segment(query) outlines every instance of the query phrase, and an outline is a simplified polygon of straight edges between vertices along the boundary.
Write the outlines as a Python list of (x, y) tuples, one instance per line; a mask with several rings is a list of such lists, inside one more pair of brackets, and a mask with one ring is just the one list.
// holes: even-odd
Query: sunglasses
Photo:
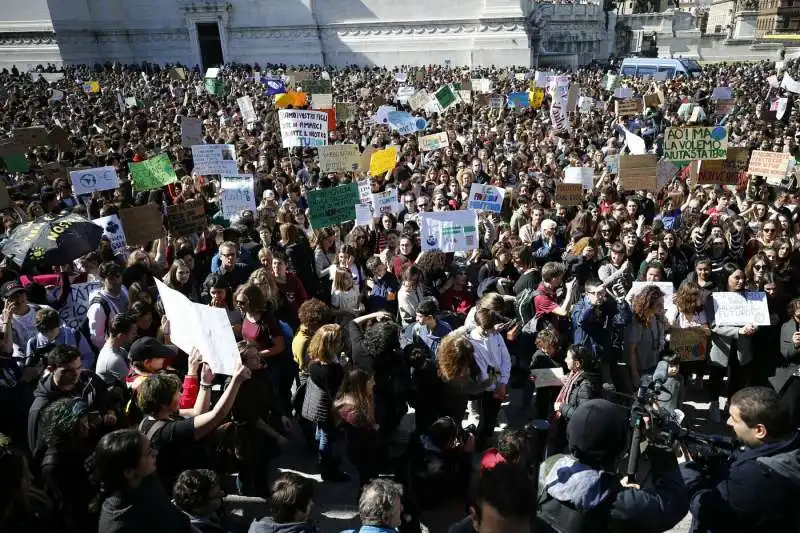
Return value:
[(764, 231), (768, 233), (772, 233), (776, 231), (776, 228), (772, 227), (770, 228), (764, 228)]
[(766, 267), (762, 264), (755, 264), (753, 267), (754, 270), (760, 271)]

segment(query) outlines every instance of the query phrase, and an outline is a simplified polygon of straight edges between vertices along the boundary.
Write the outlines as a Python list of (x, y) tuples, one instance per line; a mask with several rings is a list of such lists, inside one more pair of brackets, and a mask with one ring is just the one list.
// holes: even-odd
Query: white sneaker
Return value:
[(717, 423), (721, 423), (721, 414), (719, 406), (718, 400), (714, 400), (711, 404), (708, 411), (708, 419), (713, 422)]

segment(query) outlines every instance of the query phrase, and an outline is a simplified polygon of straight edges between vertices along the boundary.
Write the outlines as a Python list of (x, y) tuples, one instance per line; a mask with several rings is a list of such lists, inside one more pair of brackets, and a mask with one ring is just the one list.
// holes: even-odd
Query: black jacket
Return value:
[(190, 519), (174, 505), (170, 501), (156, 475), (152, 475), (142, 481), (136, 489), (127, 490), (114, 493), (103, 502), (99, 520), (98, 533), (191, 533)]
[(562, 413), (566, 420), (570, 419), (575, 411), (582, 402), (602, 397), (602, 381), (599, 374), (587, 372), (583, 372), (578, 378), (574, 384), (567, 399), (560, 408)]

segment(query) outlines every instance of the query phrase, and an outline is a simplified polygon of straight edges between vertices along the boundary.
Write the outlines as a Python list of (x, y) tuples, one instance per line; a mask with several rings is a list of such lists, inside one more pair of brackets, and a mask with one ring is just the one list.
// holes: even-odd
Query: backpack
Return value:
[[(98, 303), (100, 304), (105, 314), (105, 325), (104, 330), (108, 335), (110, 322), (111, 306), (101, 295), (97, 295), (92, 298), (87, 306), (87, 311), (93, 304)], [(91, 336), (89, 328), (89, 318), (86, 316), (76, 332), (87, 339), (89, 347), (93, 352), (95, 356), (99, 356), (100, 349), (95, 346), (91, 339)], [(80, 343), (80, 338), (76, 340)]]
[(601, 505), (589, 511), (579, 511), (570, 504), (554, 499), (544, 488), (539, 496), (537, 504), (537, 512), (536, 516), (537, 530), (554, 533), (609, 533), (611, 523), (611, 510), (618, 494), (622, 489), (621, 483), (617, 482), (611, 486), (611, 494)]
[(541, 293), (537, 290), (525, 288), (516, 296), (515, 305), (516, 316), (520, 324), (525, 325), (533, 319), (535, 318), (535, 313), (534, 298)]

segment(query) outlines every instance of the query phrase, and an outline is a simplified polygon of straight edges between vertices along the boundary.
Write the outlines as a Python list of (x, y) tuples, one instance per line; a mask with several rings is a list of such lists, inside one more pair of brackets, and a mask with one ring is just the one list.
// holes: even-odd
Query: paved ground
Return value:
[[(292, 470), (319, 481), (315, 508), (318, 522), (322, 533), (337, 533), (344, 529), (358, 526), (356, 498), (358, 485), (355, 480), (341, 484), (322, 483), (316, 468), (316, 459), (309, 454), (303, 452), (303, 446), (300, 442), (299, 432), (295, 431), (293, 449), (282, 456), (277, 463), (280, 470)], [(716, 434), (727, 434), (725, 425), (708, 422), (705, 417), (709, 404), (702, 391), (689, 388), (687, 401), (684, 409), (690, 426), (705, 433)], [(463, 517), (463, 509), (459, 504), (423, 515), (423, 523), (430, 533), (446, 533), (449, 525)], [(501, 416), (501, 420), (510, 422), (515, 425), (515, 396), (512, 395), (510, 403), (504, 406), (504, 412)], [(688, 533), (690, 525), (690, 517), (687, 517), (670, 531), (674, 533)]]

